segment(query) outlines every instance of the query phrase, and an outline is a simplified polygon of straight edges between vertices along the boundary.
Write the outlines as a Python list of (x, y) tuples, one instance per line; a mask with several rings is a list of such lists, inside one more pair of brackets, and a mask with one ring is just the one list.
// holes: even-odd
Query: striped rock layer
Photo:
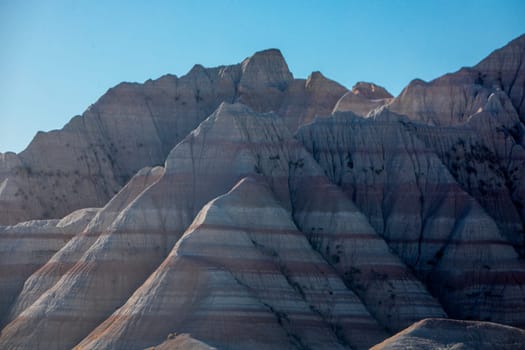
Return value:
[(90, 207), (102, 207), (141, 167), (162, 165), (171, 149), (213, 112), (223, 102), (242, 102), (261, 112), (275, 111), (287, 117), (287, 125), (292, 131), (302, 124), (311, 121), (316, 114), (329, 114), (347, 89), (316, 72), (307, 79), (294, 79), (280, 52), (274, 49), (258, 52), (236, 65), (207, 68), (197, 64), (183, 77), (168, 75), (142, 83), (122, 83), (110, 89), (81, 115), (73, 118), (61, 129), (48, 132), (39, 132), (25, 150), (17, 155), (11, 152), (0, 153), (0, 224), (11, 224), (30, 219), (60, 218), (75, 209)]
[[(120, 349), (169, 348), (226, 349), (366, 349), (423, 319), (461, 318), (525, 327), (524, 201), (525, 153), (523, 146), (523, 36), (486, 58), (479, 64), (430, 82), (414, 81), (396, 98), (372, 83), (358, 83), (351, 91), (315, 72), (307, 79), (294, 79), (278, 50), (261, 51), (239, 64), (208, 69), (197, 65), (184, 77), (167, 76), (141, 84), (122, 84), (112, 89), (83, 114), (58, 131), (38, 134), (25, 152), (0, 154), (0, 222), (6, 224), (32, 218), (48, 218), (0, 227), (0, 349)], [(442, 321), (425, 321), (427, 326), (462, 332), (466, 324)], [(489, 327), (494, 339), (504, 339), (507, 327)], [(93, 205), (101, 208), (72, 210)]]

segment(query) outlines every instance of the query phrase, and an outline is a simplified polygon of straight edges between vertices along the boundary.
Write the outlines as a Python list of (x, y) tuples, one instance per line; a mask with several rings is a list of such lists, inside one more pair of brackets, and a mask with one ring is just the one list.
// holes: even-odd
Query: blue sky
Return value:
[(192, 1), (104, 1), (0, 0), (0, 151), (22, 151), (37, 131), (61, 128), (72, 116), (80, 114), (109, 88), (122, 81), (142, 81), (169, 73), (184, 75), (196, 62), (208, 66), (237, 63), (254, 52), (271, 47), (279, 48), (283, 53), (295, 77), (305, 77), (312, 71), (317, 70), (348, 87), (361, 80), (379, 83), (396, 95), (413, 78), (431, 79), (464, 66), (472, 66), (492, 51), (525, 32), (525, 1), (445, 0), (437, 1), (307, 1), (242, 1), (238, 0)]

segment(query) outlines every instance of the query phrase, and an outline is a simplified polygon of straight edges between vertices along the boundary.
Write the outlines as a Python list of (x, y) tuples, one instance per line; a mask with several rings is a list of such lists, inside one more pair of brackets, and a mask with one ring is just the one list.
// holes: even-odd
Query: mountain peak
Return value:
[(360, 81), (355, 84), (352, 88), (352, 92), (356, 95), (360, 95), (368, 99), (380, 99), (391, 98), (393, 97), (385, 88), (370, 82), (364, 82)]
[(282, 53), (279, 49), (275, 48), (271, 48), (267, 49), (255, 52), (253, 56), (258, 56), (256, 55), (263, 56), (279, 56), (284, 59)]
[(241, 81), (241, 85), (253, 87), (264, 85), (278, 88), (280, 90), (284, 90), (289, 83), (293, 80), (293, 76), (289, 69), (287, 64), (281, 52), (275, 48), (256, 52), (256, 53), (243, 61), (241, 65), (243, 74)]

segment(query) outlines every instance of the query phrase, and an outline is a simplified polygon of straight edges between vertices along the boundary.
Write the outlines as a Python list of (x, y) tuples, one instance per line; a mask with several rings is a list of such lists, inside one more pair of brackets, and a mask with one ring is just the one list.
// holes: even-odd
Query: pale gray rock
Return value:
[[(170, 152), (163, 174), (119, 213), (108, 229), (96, 239), (65, 274), (37, 300), (23, 311), (5, 327), (0, 338), (0, 345), (30, 348), (37, 342), (55, 348), (68, 348), (81, 340), (123, 304), (135, 300), (131, 295), (162, 262), (201, 209), (210, 200), (225, 193), (241, 179), (249, 175), (265, 178), (272, 195), (281, 207), (279, 217), (286, 213), (289, 226), (296, 219), (304, 233), (293, 227), (303, 253), (315, 256), (336, 284), (338, 292), (312, 292), (320, 288), (304, 272), (317, 270), (313, 267), (302, 272), (296, 278), (308, 282), (299, 294), (317, 309), (315, 315), (335, 326), (341, 324), (339, 332), (328, 337), (339, 343), (344, 339), (368, 348), (378, 336), (377, 330), (386, 326), (391, 329), (401, 328), (415, 318), (444, 315), (440, 306), (402, 263), (387, 248), (363, 216), (325, 177), (321, 168), (291, 135), (280, 118), (274, 114), (259, 114), (240, 104), (223, 104)], [(354, 321), (335, 323), (339, 318), (326, 304), (331, 298), (353, 295), (356, 288), (366, 304), (354, 296), (355, 307), (364, 310), (373, 309), (375, 314), (368, 317), (367, 325), (357, 326)], [(321, 212), (321, 203), (314, 193), (325, 189), (343, 210), (337, 218)], [(381, 316), (382, 308), (375, 305), (388, 295), (390, 289), (377, 288), (388, 282), (382, 277), (385, 273), (393, 278), (392, 287), (404, 297), (385, 303), (385, 307), (396, 316)], [(312, 243), (317, 242), (308, 227), (313, 221), (326, 228), (327, 237), (313, 250)], [(338, 264), (326, 246), (348, 250), (350, 259), (342, 258)], [(381, 258), (372, 266), (367, 266), (365, 255), (377, 252)], [(362, 276), (344, 276), (354, 265), (362, 272)], [(149, 345), (156, 344), (164, 338), (169, 330), (162, 330)], [(252, 284), (253, 293), (264, 293), (265, 284)], [(301, 323), (291, 322), (290, 327), (303, 334)], [(115, 334), (111, 331), (104, 338), (108, 345), (115, 341), (108, 338)], [(357, 338), (350, 332), (363, 327)], [(278, 252), (288, 242), (271, 248)], [(341, 220), (338, 226), (331, 225), (330, 220)], [(381, 319), (381, 326), (371, 326), (370, 322), (379, 324), (377, 319)], [(236, 200), (251, 198), (245, 193)], [(254, 201), (265, 196), (253, 194)], [(309, 342), (321, 344), (314, 336)], [(292, 273), (297, 268), (292, 264), (289, 268)], [(211, 273), (209, 278), (222, 278)], [(271, 222), (268, 213), (264, 222)], [(412, 299), (414, 305), (403, 301)], [(274, 302), (268, 297), (266, 304)], [(234, 327), (226, 322), (224, 327)], [(283, 252), (283, 258), (291, 255)], [(65, 318), (72, 320), (64, 323)]]
[[(38, 134), (25, 152), (0, 154), (0, 222), (18, 221), (33, 217), (60, 217), (76, 208), (101, 202), (102, 209), (78, 211), (62, 219), (40, 220), (0, 228), (0, 288), (0, 308), (5, 326), (0, 334), (0, 348), (104, 349), (185, 348), (325, 349), (366, 348), (424, 318), (448, 317), (493, 321), (525, 327), (525, 301), (524, 226), (525, 162), (523, 114), (523, 36), (473, 66), (428, 82), (414, 81), (396, 99), (376, 84), (359, 82), (351, 91), (315, 71), (306, 79), (294, 79), (278, 49), (261, 51), (237, 65), (206, 68), (196, 64), (185, 77), (166, 76), (140, 84), (123, 83), (110, 90), (81, 116), (74, 118), (61, 130)], [(468, 341), (482, 332), (500, 345), (517, 334), (485, 323), (466, 324), (437, 320), (416, 324), (400, 344), (461, 347), (478, 346)]]
[(287, 127), (293, 132), (302, 125), (312, 122), (316, 116), (324, 116), (329, 114), (340, 99), (348, 90), (341, 85), (325, 77), (319, 72), (313, 72), (306, 80), (300, 79), (294, 80), (289, 86), (286, 92), (283, 103), (277, 111), (283, 118)]
[(518, 350), (523, 349), (525, 342), (525, 331), (520, 329), (488, 322), (464, 321), (445, 319), (427, 319), (419, 322), (392, 337), (373, 347), (371, 350), (402, 350), (409, 349), (432, 350), (444, 349), (465, 350)]
[(36, 220), (25, 222), (12, 226), (0, 226), (0, 325), (5, 321), (6, 313), (28, 277), (36, 270), (46, 263), (54, 253), (58, 251), (78, 232), (82, 230), (97, 213), (98, 209), (91, 208), (78, 210), (60, 220)]
[(242, 77), (239, 82), (238, 87), (239, 96), (236, 101), (250, 106), (255, 110), (260, 112), (271, 111), (277, 111), (283, 100), (288, 85), (294, 80), (280, 51), (275, 49), (271, 49), (255, 53), (252, 57), (244, 60), (241, 64)]
[[(51, 288), (78, 262), (89, 248), (96, 242), (100, 235), (104, 234), (111, 229), (111, 224), (117, 219), (120, 212), (133, 202), (141, 193), (158, 180), (164, 172), (163, 167), (141, 169), (104, 208), (100, 209), (92, 219), (83, 227), (78, 227), (71, 231), (78, 233), (66, 244), (48, 260), (46, 264), (41, 267), (27, 278), (22, 289), (10, 307), (9, 312), (4, 319), (6, 323), (10, 322)], [(59, 222), (57, 226), (75, 216), (71, 214)]]
[(168, 333), (187, 333), (214, 347), (234, 349), (288, 349), (299, 348), (320, 349), (369, 348), (374, 338), (383, 337), (384, 333), (354, 294), (347, 289), (339, 277), (311, 247), (305, 236), (298, 232), (289, 214), (272, 194), (270, 187), (260, 177), (243, 179), (229, 192), (205, 205), (161, 266), (127, 302), (77, 346), (78, 349), (132, 349), (144, 347), (147, 343), (156, 343), (158, 338)]
[(170, 150), (222, 103), (242, 102), (261, 112), (279, 111), (290, 121), (288, 126), (294, 131), (301, 123), (309, 122), (316, 114), (328, 114), (346, 89), (315, 72), (308, 80), (294, 80), (280, 51), (272, 49), (256, 53), (239, 64), (208, 69), (196, 64), (186, 75), (179, 78), (173, 75), (166, 75), (156, 80), (148, 80), (144, 84), (122, 83), (111, 89), (81, 115), (73, 118), (62, 129), (49, 132), (39, 132), (28, 147), (18, 155), (12, 153), (0, 154), (0, 224), (10, 224), (34, 218), (59, 218), (78, 208), (103, 206), (140, 168), (163, 164)]

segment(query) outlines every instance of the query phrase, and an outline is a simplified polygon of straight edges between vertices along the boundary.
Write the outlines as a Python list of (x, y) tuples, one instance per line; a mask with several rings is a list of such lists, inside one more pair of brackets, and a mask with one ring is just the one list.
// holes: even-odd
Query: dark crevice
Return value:
[(290, 321), (286, 313), (277, 310), (269, 304), (263, 301), (257, 296), (253, 290), (249, 285), (245, 283), (232, 272), (227, 270), (231, 275), (236, 282), (242, 287), (247, 290), (248, 293), (268, 310), (276, 318), (278, 325), (282, 328), (286, 335), (290, 340), (291, 345), (300, 350), (312, 350), (304, 344), (300, 337), (293, 332), (290, 328)]
[[(293, 279), (290, 271), (277, 252), (273, 249), (265, 246), (256, 241), (250, 234), (248, 234), (253, 245), (257, 249), (265, 256), (270, 256), (281, 274), (285, 279), (290, 287), (299, 295), (305, 304), (309, 306), (311, 312), (315, 314), (327, 325), (328, 325), (333, 334), (340, 344), (347, 348), (350, 348), (349, 342), (340, 331), (340, 326), (328, 320), (326, 315), (308, 301), (308, 297), (300, 284)], [(277, 313), (279, 324), (282, 325), (284, 313)], [(300, 340), (300, 338), (293, 334), (293, 339)], [(275, 315), (275, 310), (273, 310)]]

